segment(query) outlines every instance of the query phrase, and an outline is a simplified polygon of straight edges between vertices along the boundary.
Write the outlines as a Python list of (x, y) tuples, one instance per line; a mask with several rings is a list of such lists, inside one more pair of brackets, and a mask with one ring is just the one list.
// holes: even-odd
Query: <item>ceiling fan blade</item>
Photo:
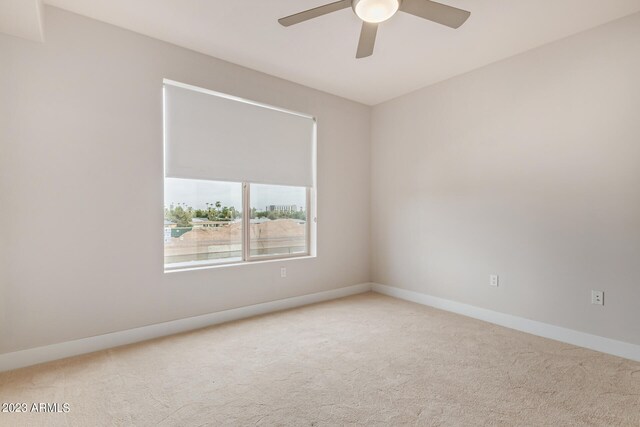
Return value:
[(467, 20), (471, 13), (467, 11), (428, 0), (403, 0), (400, 7), (401, 11), (444, 25), (453, 28), (458, 28)]
[(298, 13), (279, 19), (278, 22), (282, 25), (286, 27), (303, 22), (308, 20), (346, 8), (351, 6), (351, 0), (342, 0), (321, 6)]
[(377, 23), (369, 23), (363, 21), (359, 42), (356, 55), (356, 58), (363, 58), (372, 55), (374, 48), (378, 25)]

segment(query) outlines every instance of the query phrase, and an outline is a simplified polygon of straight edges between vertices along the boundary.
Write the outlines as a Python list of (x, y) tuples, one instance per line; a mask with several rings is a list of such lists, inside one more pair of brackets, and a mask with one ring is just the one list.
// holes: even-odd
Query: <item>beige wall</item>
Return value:
[[(372, 277), (374, 281), (616, 339), (640, 344), (639, 304), (640, 300), (640, 13), (624, 19), (486, 67), (374, 107), (372, 119)], [(590, 289), (605, 290), (605, 307), (590, 305)], [(487, 286), (490, 273), (500, 274), (500, 288)]]
[[(46, 43), (42, 44), (0, 35), (0, 234), (0, 353), (2, 353), (247, 305), (316, 292), (369, 281), (369, 180), (370, 108), (104, 24), (56, 9), (46, 8)], [(318, 258), (167, 274), (163, 273), (162, 86), (163, 77), (307, 113), (318, 118)], [(280, 279), (281, 265), (288, 266), (288, 278)]]
[[(373, 109), (66, 12), (46, 8), (47, 42), (40, 44), (0, 35), (0, 267), (0, 353), (49, 344), (374, 280), (383, 283), (630, 342), (640, 343), (640, 325), (636, 315), (640, 292), (640, 119), (640, 14), (527, 53), (377, 106)], [(162, 78), (173, 79), (318, 116), (319, 220), (318, 258), (167, 274), (162, 267)], [(600, 308), (589, 303), (591, 289), (606, 290), (606, 305)], [(500, 288), (488, 287), (490, 273), (500, 274)], [(288, 278), (279, 278), (280, 265), (288, 266)]]

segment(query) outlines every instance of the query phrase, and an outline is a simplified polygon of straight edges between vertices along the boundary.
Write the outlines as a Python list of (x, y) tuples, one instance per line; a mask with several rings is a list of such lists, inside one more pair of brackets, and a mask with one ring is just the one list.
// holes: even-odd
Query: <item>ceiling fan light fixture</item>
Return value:
[(364, 21), (370, 23), (379, 23), (387, 20), (393, 16), (398, 11), (400, 4), (400, 0), (353, 0), (353, 9), (357, 16)]
[(470, 16), (470, 12), (430, 0), (333, 0), (332, 2), (278, 19), (281, 25), (286, 27), (297, 24), (351, 7), (358, 18), (362, 20), (360, 36), (356, 53), (356, 58), (365, 58), (373, 54), (378, 27), (378, 24), (391, 18), (402, 6), (402, 12), (453, 28), (459, 28)]

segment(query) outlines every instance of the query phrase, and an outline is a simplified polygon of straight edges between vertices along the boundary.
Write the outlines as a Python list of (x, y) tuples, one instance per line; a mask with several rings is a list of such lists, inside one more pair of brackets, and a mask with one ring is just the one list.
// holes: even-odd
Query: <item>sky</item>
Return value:
[[(171, 178), (165, 178), (165, 205), (184, 203), (196, 209), (206, 209), (206, 203), (214, 203), (219, 200), (223, 206), (234, 207), (240, 211), (242, 207), (242, 192), (240, 183), (215, 182), (211, 181)], [(252, 184), (250, 200), (252, 209), (264, 210), (267, 205), (288, 205), (305, 206), (306, 194), (305, 188)]]

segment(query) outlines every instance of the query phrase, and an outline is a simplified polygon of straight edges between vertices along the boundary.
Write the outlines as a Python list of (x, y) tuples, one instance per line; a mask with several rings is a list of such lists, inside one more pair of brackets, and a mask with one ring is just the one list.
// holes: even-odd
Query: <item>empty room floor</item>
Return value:
[(640, 425), (640, 363), (541, 338), (439, 310), (373, 293), (369, 293), (220, 325), (191, 332), (0, 374), (0, 402), (69, 402), (71, 412), (16, 414), (0, 413), (0, 425), (257, 425), (468, 425)]

